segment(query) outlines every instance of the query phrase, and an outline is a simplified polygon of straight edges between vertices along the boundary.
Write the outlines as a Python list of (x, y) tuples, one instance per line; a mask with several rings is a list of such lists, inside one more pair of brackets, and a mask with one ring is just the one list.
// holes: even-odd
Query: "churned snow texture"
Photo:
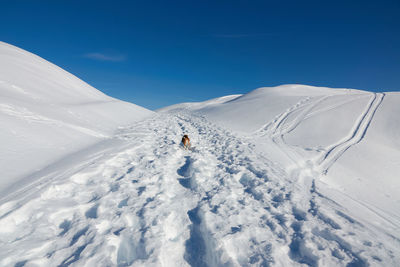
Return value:
[[(206, 118), (182, 110), (165, 113), (120, 129), (110, 144), (104, 144), (101, 150), (107, 153), (94, 153), (93, 157), (83, 157), (79, 166), (50, 174), (49, 179), (42, 181), (42, 186), (29, 188), (26, 195), (0, 205), (0, 265), (93, 266), (299, 266), (303, 264), (311, 266), (361, 266), (376, 265), (395, 266), (400, 262), (397, 215), (353, 213), (353, 208), (369, 210), (363, 203), (321, 183), (319, 170), (311, 162), (289, 168), (260, 151), (257, 140), (262, 139), (243, 137), (209, 122)], [(190, 133), (193, 149), (185, 150), (179, 146), (181, 135)], [(284, 143), (270, 141), (261, 147), (279, 145), (283, 149)], [(387, 219), (393, 223), (392, 227), (381, 227)], [(294, 153), (288, 146), (287, 153)]]

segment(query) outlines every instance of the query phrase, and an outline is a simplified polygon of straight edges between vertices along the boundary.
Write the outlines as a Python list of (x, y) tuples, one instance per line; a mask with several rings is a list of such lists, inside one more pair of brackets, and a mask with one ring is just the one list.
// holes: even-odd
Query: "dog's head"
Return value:
[(189, 135), (184, 135), (182, 138), (182, 143), (187, 144), (185, 143), (190, 142), (190, 140), (188, 136)]

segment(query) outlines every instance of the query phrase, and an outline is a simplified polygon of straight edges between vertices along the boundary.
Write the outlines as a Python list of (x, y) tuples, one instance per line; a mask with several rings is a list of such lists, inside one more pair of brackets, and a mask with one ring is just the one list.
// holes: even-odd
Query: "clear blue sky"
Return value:
[(297, 83), (321, 86), (355, 88), (373, 91), (400, 91), (400, 1), (284, 1), (116, 1), (15, 1), (1, 1), (0, 10), (0, 39), (34, 53), (62, 67), (107, 94), (151, 109), (186, 101), (199, 101), (230, 94), (244, 93), (259, 87), (291, 83)]

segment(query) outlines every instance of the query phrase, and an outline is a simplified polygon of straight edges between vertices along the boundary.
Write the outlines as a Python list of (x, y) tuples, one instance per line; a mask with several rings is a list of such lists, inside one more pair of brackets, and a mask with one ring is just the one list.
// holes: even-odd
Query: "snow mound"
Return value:
[(2, 178), (0, 184), (0, 196), (9, 193), (10, 186), (19, 182), (26, 176), (71, 153), (111, 136), (118, 127), (136, 121), (152, 114), (152, 112), (136, 105), (120, 101), (107, 96), (76, 77), (47, 61), (33, 54), (0, 41), (0, 119), (2, 127), (0, 134), (0, 141), (2, 149), (0, 161), (0, 168), (2, 172)]

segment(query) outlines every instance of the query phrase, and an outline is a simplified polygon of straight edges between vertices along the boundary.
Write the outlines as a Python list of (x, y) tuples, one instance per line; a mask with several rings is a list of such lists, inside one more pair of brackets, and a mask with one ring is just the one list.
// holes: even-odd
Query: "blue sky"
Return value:
[(244, 93), (259, 87), (293, 83), (321, 86), (355, 88), (373, 91), (400, 91), (400, 1), (193, 1), (17, 1), (2, 1), (0, 12), (0, 39), (34, 53), (58, 65), (109, 95), (153, 109), (180, 102), (199, 101), (230, 94)]

